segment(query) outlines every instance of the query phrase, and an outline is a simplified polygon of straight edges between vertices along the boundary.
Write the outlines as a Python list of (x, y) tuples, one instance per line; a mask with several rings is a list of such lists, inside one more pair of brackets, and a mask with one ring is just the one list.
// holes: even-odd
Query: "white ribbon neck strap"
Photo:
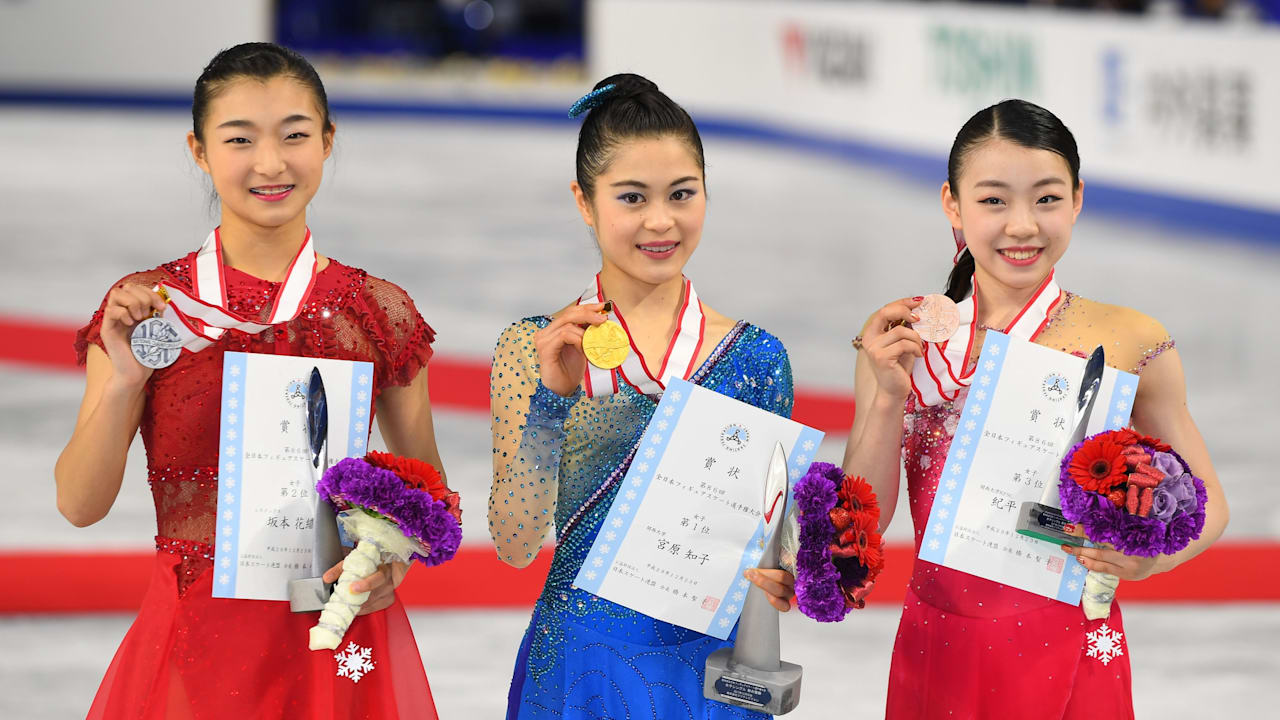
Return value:
[[(978, 313), (977, 282), (975, 277), (973, 295), (958, 304), (959, 326), (950, 339), (941, 343), (924, 343), (924, 357), (915, 360), (910, 379), (918, 404), (932, 406), (957, 399), (960, 390), (969, 386), (976, 368), (967, 368), (977, 330), (976, 321)], [(1045, 326), (1061, 300), (1061, 291), (1052, 269), (1037, 291), (1003, 332), (1013, 337), (1033, 342)]]
[(315, 283), (318, 265), (312, 233), (308, 229), (304, 240), (286, 272), (286, 276), (276, 296), (265, 324), (250, 320), (228, 309), (225, 270), (219, 230), (215, 228), (198, 251), (192, 271), (193, 296), (182, 289), (167, 283), (162, 283), (170, 298), (169, 306), (173, 308), (185, 349), (196, 352), (217, 341), (229, 329), (255, 335), (274, 325), (290, 321), (298, 316)]
[[(615, 304), (612, 314), (627, 334), (632, 349), (621, 366), (612, 370), (604, 370), (588, 363), (584, 379), (584, 390), (588, 397), (604, 396), (619, 392), (621, 382), (631, 386), (639, 393), (650, 395), (661, 394), (665, 389), (665, 380), (673, 374), (687, 380), (696, 369), (695, 363), (705, 337), (705, 314), (691, 282), (685, 277), (682, 300), (676, 327), (657, 372), (653, 373), (636, 346), (627, 324), (620, 311)], [(580, 297), (578, 305), (597, 304), (605, 301), (598, 274), (592, 283)]]

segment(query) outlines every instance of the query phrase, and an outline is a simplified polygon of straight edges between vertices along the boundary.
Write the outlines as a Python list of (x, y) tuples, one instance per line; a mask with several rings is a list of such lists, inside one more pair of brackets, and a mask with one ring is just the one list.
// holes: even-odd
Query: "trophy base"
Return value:
[(761, 670), (733, 662), (732, 658), (733, 648), (723, 648), (712, 653), (707, 659), (704, 683), (704, 697), (737, 706), (775, 715), (787, 714), (798, 705), (802, 675), (802, 666), (782, 661), (778, 670), (770, 671)]
[(1016, 530), (1019, 534), (1052, 543), (1079, 546), (1087, 545), (1087, 539), (1079, 535), (1079, 525), (1066, 520), (1060, 509), (1034, 502), (1024, 502), (1020, 510)]
[(288, 590), (291, 612), (316, 612), (321, 611), (332, 593), (333, 585), (325, 582), (319, 577), (290, 580)]

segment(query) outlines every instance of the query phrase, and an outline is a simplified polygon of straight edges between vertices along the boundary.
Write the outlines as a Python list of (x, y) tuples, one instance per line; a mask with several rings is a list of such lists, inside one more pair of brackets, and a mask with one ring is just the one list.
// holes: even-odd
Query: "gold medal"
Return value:
[[(620, 324), (612, 320), (586, 328), (582, 340), (583, 352), (590, 363), (600, 369), (611, 370), (620, 366), (628, 356), (630, 343), (626, 332)], [(611, 302), (607, 302), (603, 314), (607, 314), (612, 308)]]

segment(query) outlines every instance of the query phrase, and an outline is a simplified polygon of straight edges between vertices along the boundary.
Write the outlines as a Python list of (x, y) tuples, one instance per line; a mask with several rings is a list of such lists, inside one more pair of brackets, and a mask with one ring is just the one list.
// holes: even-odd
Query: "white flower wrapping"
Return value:
[(395, 560), (408, 563), (415, 552), (424, 556), (430, 552), (422, 543), (405, 535), (397, 525), (388, 520), (376, 517), (358, 508), (352, 508), (338, 514), (338, 520), (347, 536), (357, 541), (356, 547), (345, 559), (341, 575), (315, 626), (309, 630), (309, 648), (314, 651), (324, 649), (335, 650), (358, 612), (371, 593), (351, 593), (351, 584), (374, 573), (379, 565)]

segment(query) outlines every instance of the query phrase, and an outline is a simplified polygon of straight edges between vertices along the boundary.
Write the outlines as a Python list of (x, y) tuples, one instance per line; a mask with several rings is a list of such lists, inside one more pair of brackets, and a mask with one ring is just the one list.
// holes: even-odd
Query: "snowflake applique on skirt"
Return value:
[(1100, 661), (1105, 667), (1111, 660), (1124, 654), (1123, 634), (1112, 629), (1105, 623), (1095, 630), (1086, 634), (1088, 645), (1086, 651), (1087, 655)]
[(344, 650), (334, 655), (337, 663), (337, 677), (349, 677), (353, 683), (358, 683), (361, 678), (374, 669), (375, 664), (371, 657), (371, 648), (362, 647), (350, 641)]

